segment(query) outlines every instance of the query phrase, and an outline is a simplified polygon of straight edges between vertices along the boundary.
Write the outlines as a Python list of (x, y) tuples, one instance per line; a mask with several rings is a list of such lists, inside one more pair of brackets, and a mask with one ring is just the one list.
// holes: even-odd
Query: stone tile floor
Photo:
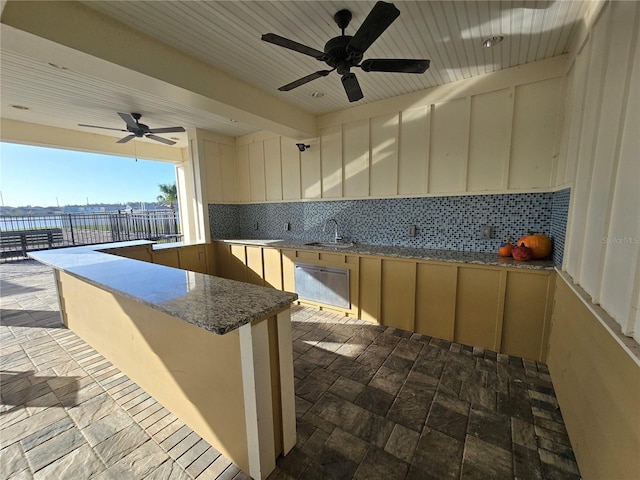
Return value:
[[(538, 479), (578, 479), (579, 473), (545, 365), (393, 329), (306, 308), (294, 307), (294, 360), (299, 441), (290, 454), (280, 460), (269, 480), (312, 479)], [(60, 322), (51, 270), (33, 261), (0, 263), (2, 323), (0, 330), (0, 479), (241, 479), (249, 478)]]

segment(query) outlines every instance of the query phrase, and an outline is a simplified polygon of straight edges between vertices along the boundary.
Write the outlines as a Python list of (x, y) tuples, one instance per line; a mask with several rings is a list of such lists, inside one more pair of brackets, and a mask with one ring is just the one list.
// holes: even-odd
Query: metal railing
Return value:
[(123, 211), (100, 213), (77, 213), (19, 216), (0, 216), (0, 258), (24, 257), (28, 251), (64, 247), (136, 240), (169, 241), (177, 241), (181, 239), (179, 213), (172, 210), (131, 212)]

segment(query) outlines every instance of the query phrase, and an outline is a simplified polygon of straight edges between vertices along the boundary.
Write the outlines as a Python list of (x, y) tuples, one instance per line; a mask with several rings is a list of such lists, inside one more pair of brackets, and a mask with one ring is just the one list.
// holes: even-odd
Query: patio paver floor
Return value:
[[(578, 479), (579, 474), (546, 365), (356, 320), (324, 311), (294, 307), (292, 319), (298, 441), (291, 453), (277, 462), (277, 469), (268, 479), (377, 479), (495, 478)], [(0, 479), (211, 479), (245, 479), (249, 478), (80, 338), (61, 324), (51, 269), (31, 260), (0, 263), (2, 323), (0, 330)]]

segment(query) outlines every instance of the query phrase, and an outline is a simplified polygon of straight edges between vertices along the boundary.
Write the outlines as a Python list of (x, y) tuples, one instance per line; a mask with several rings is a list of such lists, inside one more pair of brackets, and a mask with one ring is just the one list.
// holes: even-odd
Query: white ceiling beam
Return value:
[(147, 141), (133, 140), (124, 144), (119, 144), (114, 141), (114, 137), (19, 121), (2, 118), (0, 122), (0, 141), (3, 142), (62, 149), (141, 159), (180, 163), (185, 159), (185, 149), (172, 147)]
[(2, 13), (2, 48), (47, 62), (55, 63), (76, 71), (135, 89), (144, 89), (165, 98), (199, 108), (214, 114), (293, 138), (304, 138), (316, 135), (316, 120), (315, 116), (177, 50), (151, 38), (76, 2), (36, 2), (8, 1)]

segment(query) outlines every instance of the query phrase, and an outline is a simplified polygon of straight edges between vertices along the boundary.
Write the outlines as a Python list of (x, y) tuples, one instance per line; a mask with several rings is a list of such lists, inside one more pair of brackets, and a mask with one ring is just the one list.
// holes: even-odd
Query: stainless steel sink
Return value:
[(341, 242), (337, 243), (333, 242), (312, 242), (304, 244), (308, 246), (313, 246), (327, 248), (341, 249), (348, 248), (354, 246), (354, 242)]

